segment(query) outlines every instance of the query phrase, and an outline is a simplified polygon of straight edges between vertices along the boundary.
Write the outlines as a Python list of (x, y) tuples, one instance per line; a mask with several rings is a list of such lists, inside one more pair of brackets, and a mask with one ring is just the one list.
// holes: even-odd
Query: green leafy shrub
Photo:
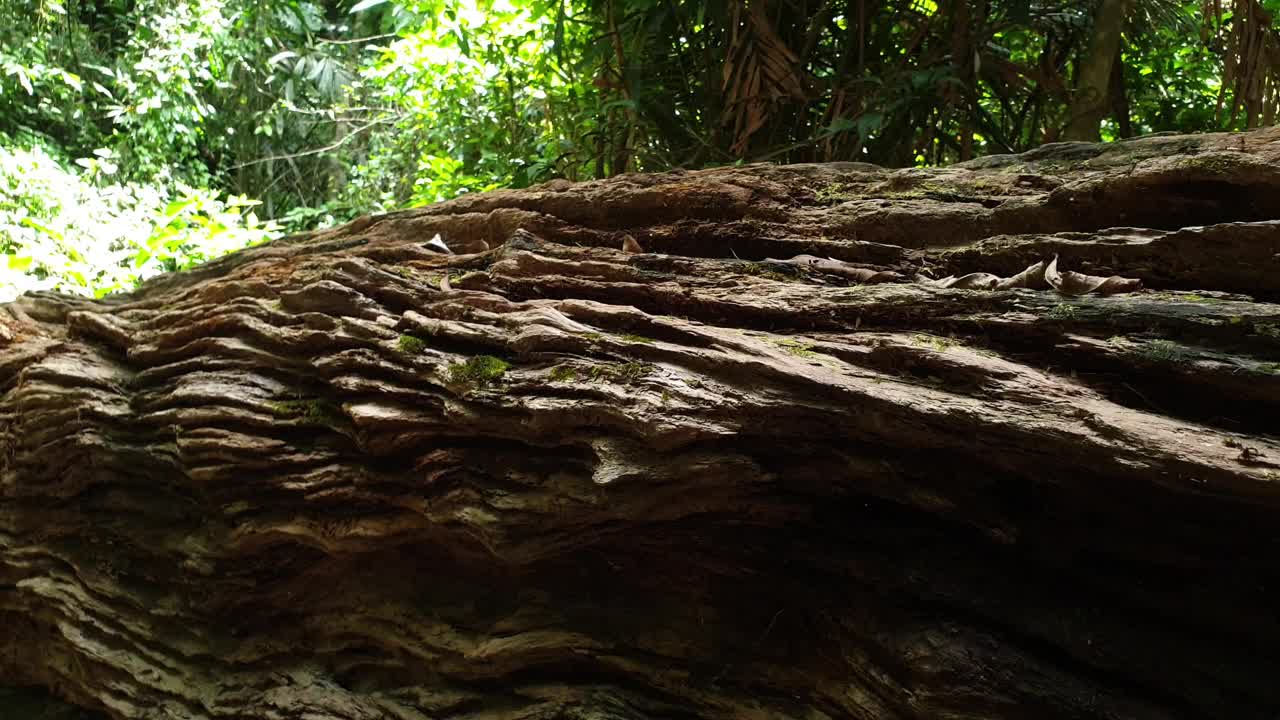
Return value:
[(109, 182), (115, 171), (114, 155), (105, 150), (78, 163), (83, 170), (71, 170), (42, 148), (21, 149), (0, 147), (0, 254), (0, 300), (8, 300), (25, 291), (45, 289), (96, 296), (132, 288), (140, 280), (167, 271), (182, 269), (278, 235), (275, 223), (259, 221), (252, 208), (255, 203), (243, 197), (218, 198), (212, 191), (180, 186), (173, 189), (132, 182)]

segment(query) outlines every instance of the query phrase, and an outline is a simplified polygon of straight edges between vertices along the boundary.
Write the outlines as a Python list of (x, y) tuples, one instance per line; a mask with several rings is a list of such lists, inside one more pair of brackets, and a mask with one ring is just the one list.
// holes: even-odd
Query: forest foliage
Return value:
[(416, 205), (499, 187), (522, 187), (558, 177), (581, 180), (631, 172), (755, 162), (865, 161), (890, 166), (935, 165), (1067, 139), (1113, 139), (1153, 132), (1240, 129), (1276, 123), (1280, 102), (1280, 0), (885, 0), (0, 0), (0, 273), (0, 299), (41, 287), (92, 295), (130, 288), (140, 280), (286, 233), (341, 222), (358, 214)]

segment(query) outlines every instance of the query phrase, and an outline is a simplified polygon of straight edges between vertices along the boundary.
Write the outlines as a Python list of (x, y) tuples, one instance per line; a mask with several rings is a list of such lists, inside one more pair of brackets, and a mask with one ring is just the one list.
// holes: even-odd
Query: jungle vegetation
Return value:
[(935, 165), (1066, 140), (1109, 140), (1156, 132), (1242, 129), (1275, 124), (1280, 103), (1280, 0), (723, 0), (0, 0), (0, 253), (0, 296), (41, 288), (100, 295), (284, 233), (329, 225), (369, 212), (430, 203), (468, 193), (564, 178), (576, 181), (633, 172), (757, 162), (863, 161), (890, 166)]

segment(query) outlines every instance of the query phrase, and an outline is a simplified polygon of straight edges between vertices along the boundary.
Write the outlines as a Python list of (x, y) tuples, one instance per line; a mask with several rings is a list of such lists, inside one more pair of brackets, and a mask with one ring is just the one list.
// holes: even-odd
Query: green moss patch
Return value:
[(815, 199), (819, 202), (825, 204), (837, 204), (858, 198), (860, 196), (853, 190), (852, 186), (837, 182), (833, 182), (816, 189), (814, 193)]
[(754, 262), (743, 263), (742, 268), (745, 273), (751, 275), (765, 278), (781, 282), (794, 282), (799, 280), (800, 271), (797, 269), (795, 274), (789, 274), (771, 268), (765, 264)]
[(932, 335), (922, 334), (918, 334), (913, 336), (912, 340), (913, 344), (926, 346), (940, 352), (944, 352), (949, 349), (960, 344), (951, 339)]
[(1182, 167), (1216, 175), (1233, 175), (1243, 168), (1255, 167), (1254, 161), (1247, 156), (1236, 153), (1210, 153), (1201, 155), (1195, 155), (1185, 158), (1182, 162)]
[(1280, 325), (1269, 323), (1255, 323), (1253, 326), (1253, 332), (1256, 334), (1280, 340)]
[(1186, 360), (1188, 356), (1184, 349), (1172, 341), (1164, 340), (1155, 340), (1144, 344), (1138, 351), (1139, 355), (1148, 360), (1158, 362), (1180, 362)]
[(811, 358), (817, 355), (813, 345), (796, 339), (784, 339), (775, 341), (773, 343), (790, 354), (804, 358)]
[(339, 422), (344, 418), (341, 409), (335, 404), (319, 400), (292, 400), (276, 403), (270, 406), (272, 414), (278, 418), (300, 420), (316, 424), (331, 425)]
[(453, 384), (477, 387), (483, 387), (499, 381), (510, 366), (505, 360), (489, 355), (482, 355), (473, 357), (462, 363), (456, 363), (449, 366), (449, 379)]
[(1058, 303), (1047, 312), (1047, 317), (1056, 320), (1069, 320), (1079, 318), (1079, 309), (1073, 305), (1062, 303)]
[(551, 382), (572, 382), (576, 380), (578, 376), (577, 370), (571, 366), (567, 365), (559, 365), (551, 369), (550, 376)]
[(397, 341), (397, 347), (400, 352), (410, 355), (418, 355), (423, 353), (426, 348), (426, 342), (419, 338), (411, 335), (401, 335)]
[(632, 384), (646, 377), (654, 370), (654, 366), (647, 363), (636, 362), (593, 366), (588, 373), (590, 379), (594, 382), (609, 382), (619, 384)]

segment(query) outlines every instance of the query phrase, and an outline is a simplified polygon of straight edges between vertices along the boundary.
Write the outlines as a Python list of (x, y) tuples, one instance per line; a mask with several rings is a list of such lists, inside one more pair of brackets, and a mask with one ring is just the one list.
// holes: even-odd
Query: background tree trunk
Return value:
[[(38, 687), (113, 718), (309, 718), (1273, 718), (1280, 701), (1280, 620), (1275, 611), (1280, 472), (1280, 221), (1280, 128), (1243, 135), (1154, 136), (1114, 145), (1063, 145), (936, 170), (888, 170), (861, 164), (719, 168), (482, 194), (271, 243), (100, 301), (32, 294), (0, 310), (0, 681)], [(1060, 268), (1140, 279), (1148, 290), (1103, 296), (991, 287), (984, 275), (941, 285), (912, 278), (985, 272), (1007, 277), (1058, 255)], [(458, 255), (443, 256), (422, 247), (437, 232)], [(803, 253), (843, 261), (776, 262)], [(621, 252), (624, 231), (647, 252)]]
[(1087, 141), (1098, 141), (1100, 137), (1100, 123), (1108, 113), (1110, 99), (1109, 84), (1112, 77), (1112, 67), (1120, 53), (1124, 24), (1133, 0), (1100, 0), (1087, 53), (1082, 59), (1076, 73), (1076, 85), (1069, 112), (1069, 120), (1062, 136), (1064, 140)]

